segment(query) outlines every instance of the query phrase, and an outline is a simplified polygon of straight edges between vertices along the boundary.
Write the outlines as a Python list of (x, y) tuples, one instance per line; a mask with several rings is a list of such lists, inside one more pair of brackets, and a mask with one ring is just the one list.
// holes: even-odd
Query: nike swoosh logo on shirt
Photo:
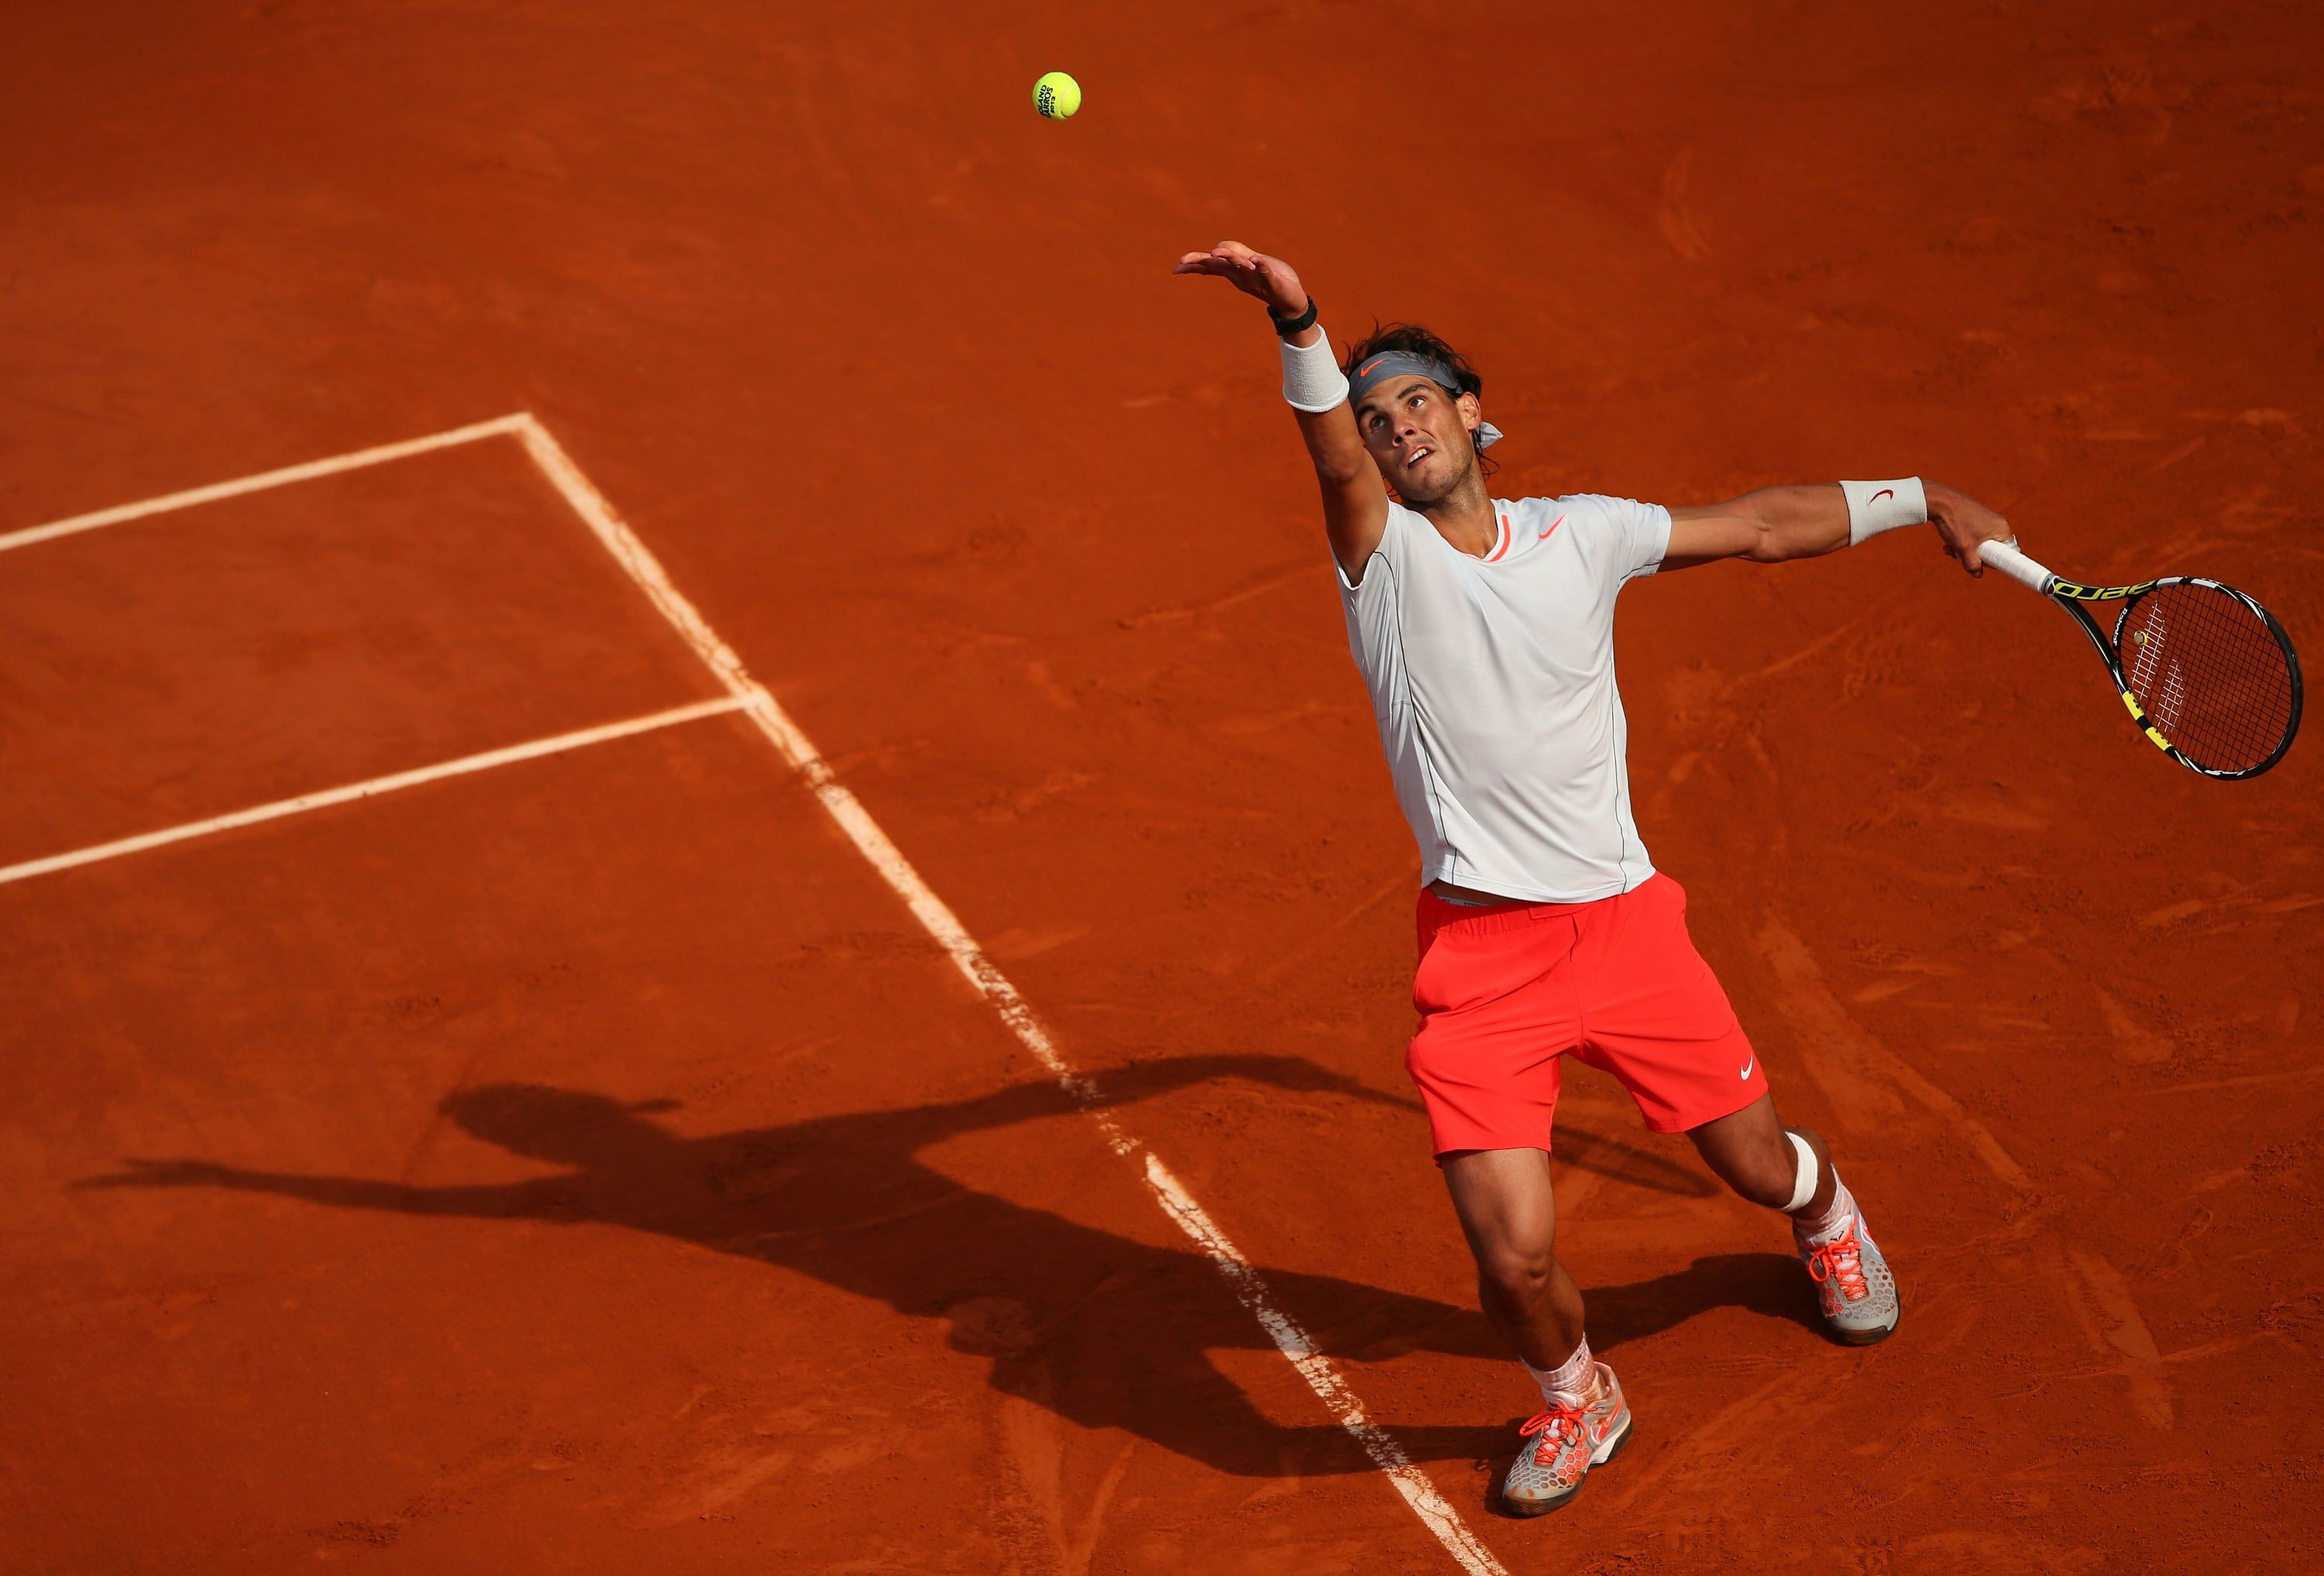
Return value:
[(1565, 518), (1564, 513), (1561, 515), (1540, 531), (1540, 539), (1545, 540), (1554, 532)]
[(1738, 1077), (1748, 1081), (1756, 1061), (1756, 1052), (1752, 1056), (1748, 1058)]

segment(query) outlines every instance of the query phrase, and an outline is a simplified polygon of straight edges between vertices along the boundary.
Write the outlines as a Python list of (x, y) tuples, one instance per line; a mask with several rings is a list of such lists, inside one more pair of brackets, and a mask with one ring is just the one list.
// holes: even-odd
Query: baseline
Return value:
[(745, 702), (727, 696), (615, 723), (598, 725), (273, 802), (198, 821), (0, 868), (1, 885), (206, 835), (373, 797), (445, 779), (478, 772), (743, 709)]
[(0, 551), (10, 550), (124, 521), (379, 465), (516, 431), (529, 415), (502, 417), (415, 439), (377, 447), (78, 515), (0, 535)]

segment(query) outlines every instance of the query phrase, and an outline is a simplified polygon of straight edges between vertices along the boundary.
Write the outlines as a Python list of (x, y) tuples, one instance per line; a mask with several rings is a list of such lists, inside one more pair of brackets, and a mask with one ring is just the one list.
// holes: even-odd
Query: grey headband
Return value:
[[(1351, 379), (1349, 398), (1351, 406), (1360, 403), (1365, 395), (1391, 378), (1414, 375), (1425, 377), (1457, 396), (1461, 392), (1457, 374), (1446, 364), (1431, 357), (1399, 350), (1390, 350), (1376, 355), (1357, 367)], [(1480, 451), (1500, 439), (1502, 433), (1489, 423), (1480, 422), (1474, 433), (1475, 447)]]

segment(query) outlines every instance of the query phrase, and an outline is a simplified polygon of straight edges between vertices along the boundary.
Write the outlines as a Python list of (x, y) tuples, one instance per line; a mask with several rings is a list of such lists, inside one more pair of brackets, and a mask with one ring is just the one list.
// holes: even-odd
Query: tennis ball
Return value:
[(1033, 98), (1035, 108), (1043, 117), (1054, 120), (1064, 120), (1074, 115), (1082, 105), (1082, 89), (1073, 77), (1062, 71), (1051, 71), (1039, 78), (1034, 87)]

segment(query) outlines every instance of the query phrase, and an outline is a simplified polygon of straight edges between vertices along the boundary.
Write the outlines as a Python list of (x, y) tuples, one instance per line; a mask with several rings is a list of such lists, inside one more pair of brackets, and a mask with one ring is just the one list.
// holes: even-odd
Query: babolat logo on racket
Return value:
[(2094, 586), (2057, 579), (2050, 588), (2052, 594), (2080, 601), (2101, 601), (2124, 599), (2151, 590), (2156, 582), (2150, 582), (2126, 586)]

